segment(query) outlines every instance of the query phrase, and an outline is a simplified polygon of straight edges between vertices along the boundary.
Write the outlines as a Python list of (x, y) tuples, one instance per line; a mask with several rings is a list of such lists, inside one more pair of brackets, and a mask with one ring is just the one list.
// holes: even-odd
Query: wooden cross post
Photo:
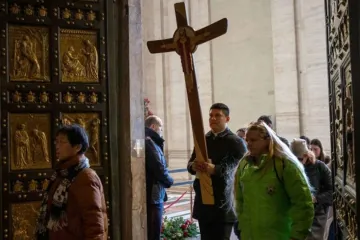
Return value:
[[(146, 42), (150, 53), (162, 53), (175, 51), (180, 56), (184, 74), (190, 112), (193, 133), (196, 157), (197, 161), (202, 162), (208, 161), (208, 157), (202, 116), (197, 83), (196, 80), (195, 68), (192, 55), (196, 50), (197, 46), (220, 36), (227, 32), (227, 19), (225, 18), (197, 31), (188, 25), (185, 7), (185, 4), (183, 2), (174, 4), (177, 24), (177, 28), (172, 38), (168, 39)], [(197, 173), (197, 176), (200, 180), (202, 200), (203, 204), (212, 205), (214, 204), (214, 199), (212, 183), (210, 176), (205, 173)]]

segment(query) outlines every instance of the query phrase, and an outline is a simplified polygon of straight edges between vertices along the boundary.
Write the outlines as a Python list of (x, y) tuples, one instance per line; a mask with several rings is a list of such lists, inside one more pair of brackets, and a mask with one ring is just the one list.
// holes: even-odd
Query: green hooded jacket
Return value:
[(302, 240), (306, 239), (313, 222), (314, 210), (311, 193), (306, 181), (300, 169), (291, 160), (273, 158), (268, 160), (267, 155), (263, 155), (260, 159), (260, 164), (256, 167), (248, 157), (242, 159), (237, 170), (235, 183), (236, 205), (237, 214), (239, 222), (239, 229), (241, 232), (241, 239), (246, 240), (289, 240), (291, 239)]

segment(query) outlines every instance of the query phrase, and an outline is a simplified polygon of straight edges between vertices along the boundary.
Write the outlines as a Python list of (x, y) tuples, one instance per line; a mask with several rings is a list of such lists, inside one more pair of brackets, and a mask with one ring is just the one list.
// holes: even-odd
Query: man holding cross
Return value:
[(209, 114), (209, 122), (211, 130), (206, 135), (206, 142), (209, 159), (207, 162), (197, 162), (195, 150), (190, 159), (187, 167), (190, 174), (195, 175), (200, 172), (210, 175), (212, 182), (215, 204), (211, 205), (203, 204), (201, 196), (200, 182), (197, 177), (194, 182), (195, 198), (193, 213), (193, 217), (199, 221), (200, 232), (202, 240), (225, 240), (230, 239), (231, 234), (236, 218), (233, 206), (233, 201), (232, 197), (234, 178), (234, 171), (237, 166), (239, 161), (246, 152), (245, 142), (227, 128), (227, 124), (230, 120), (229, 109), (225, 104), (217, 103), (211, 106)]
[(227, 19), (225, 18), (196, 31), (188, 24), (184, 2), (174, 4), (177, 27), (172, 38), (150, 41), (146, 42), (149, 50), (153, 54), (159, 53), (176, 52), (180, 57), (184, 75), (195, 147), (194, 152), (188, 164), (188, 171), (197, 177), (194, 184), (196, 194), (194, 210), (194, 217), (199, 220), (201, 235), (201, 239), (206, 240), (221, 240), (230, 239), (230, 235), (236, 218), (234, 212), (231, 198), (232, 194), (233, 176), (234, 169), (245, 152), (246, 148), (244, 142), (226, 127), (229, 117), (229, 108), (223, 104), (214, 104), (210, 110), (210, 126), (212, 130), (204, 138), (204, 129), (194, 63), (192, 54), (196, 51), (198, 45), (209, 41), (226, 33), (227, 29)]

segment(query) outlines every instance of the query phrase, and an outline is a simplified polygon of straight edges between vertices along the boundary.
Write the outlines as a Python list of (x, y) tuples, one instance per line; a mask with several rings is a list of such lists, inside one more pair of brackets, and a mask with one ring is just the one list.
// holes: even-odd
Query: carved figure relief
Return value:
[(73, 101), (73, 95), (69, 92), (67, 92), (67, 93), (63, 95), (63, 101), (66, 103), (72, 103)]
[(35, 180), (31, 180), (28, 185), (28, 190), (29, 192), (33, 192), (38, 190), (38, 182)]
[(19, 5), (15, 4), (11, 5), (9, 8), (9, 12), (12, 14), (16, 15), (20, 13), (21, 11), (21, 9)]
[(100, 147), (99, 144), (99, 130), (100, 120), (96, 118), (91, 120), (89, 131), (90, 139), (89, 146), (89, 150), (92, 151), (92, 152), (95, 157), (96, 161), (100, 160), (99, 159), (99, 157), (98, 152)]
[(353, 153), (353, 141), (354, 143), (353, 134), (353, 103), (352, 98), (353, 94), (352, 89), (352, 84), (351, 67), (349, 64), (345, 69), (345, 74), (344, 75), (346, 83), (344, 107), (345, 107), (346, 115), (345, 113), (346, 120), (345, 124), (346, 128), (346, 137), (347, 165), (347, 171), (346, 175), (353, 183), (355, 179), (355, 161)]
[(75, 14), (75, 19), (78, 20), (82, 20), (84, 18), (84, 14), (82, 10), (81, 12), (80, 8)]
[(86, 100), (86, 95), (84, 93), (80, 92), (78, 96), (78, 102), (80, 103), (84, 103)]
[(12, 204), (11, 208), (12, 216), (12, 226), (13, 240), (36, 240), (34, 233), (37, 219), (39, 214), (38, 210), (40, 209), (41, 202), (31, 202), (29, 203)]
[(78, 53), (77, 55), (73, 46), (70, 46), (68, 50), (64, 53), (62, 61), (63, 77), (66, 78), (84, 78), (85, 76), (85, 68), (79, 60), (79, 58)]
[(40, 101), (43, 103), (47, 103), (49, 100), (49, 94), (45, 92), (42, 92), (40, 96)]
[(14, 183), (13, 188), (13, 192), (17, 193), (22, 192), (23, 192), (24, 188), (23, 183), (20, 181), (18, 180)]
[(342, 115), (343, 111), (342, 106), (342, 99), (341, 86), (338, 79), (338, 81), (334, 84), (336, 85), (335, 96), (335, 113), (336, 117), (335, 121), (336, 129), (336, 156), (337, 166), (342, 169), (344, 167), (343, 158), (343, 130), (343, 122)]
[(11, 25), (9, 27), (9, 44), (10, 66), (10, 81), (50, 81), (49, 72), (49, 33), (47, 28), (41, 27), (15, 26)]
[(45, 132), (39, 130), (38, 127), (37, 125), (36, 128), (32, 130), (32, 154), (33, 154), (32, 158), (35, 163), (35, 160), (49, 162), (50, 160), (48, 152), (48, 145), (47, 138), (45, 134)]
[(34, 103), (36, 101), (36, 97), (34, 93), (31, 91), (30, 91), (27, 96), (27, 101), (30, 103)]
[(14, 103), (18, 103), (21, 102), (22, 98), (21, 93), (20, 93), (17, 91), (15, 91), (12, 95), (12, 100)]
[(99, 136), (100, 128), (100, 123), (99, 114), (95, 113), (74, 113), (76, 114), (70, 113), (63, 113), (62, 116), (62, 124), (77, 124), (84, 128), (88, 134), (89, 140), (89, 148), (85, 155), (89, 158), (91, 165), (100, 165), (100, 146), (99, 142), (100, 140)]
[(50, 115), (46, 114), (10, 114), (9, 118), (11, 139), (10, 143), (11, 153), (10, 157), (11, 161), (11, 170), (28, 169), (51, 168), (50, 157), (49, 158), (50, 146), (48, 141), (50, 134)]
[(61, 48), (60, 50), (62, 58), (61, 57), (62, 82), (84, 82), (88, 83), (93, 82), (99, 82), (99, 75), (98, 77), (99, 69), (98, 57), (97, 42), (97, 36), (96, 32), (79, 30), (62, 29), (61, 31), (60, 44)]
[(49, 184), (49, 180), (47, 179), (43, 180), (43, 182), (41, 184), (41, 188), (44, 192), (46, 190)]
[(98, 102), (98, 97), (96, 93), (94, 92), (93, 92), (90, 97), (90, 99), (89, 97), (90, 103), (95, 104)]
[(32, 163), (30, 148), (30, 140), (29, 136), (27, 132), (26, 125), (23, 123), (19, 123), (15, 132), (15, 138), (14, 136), (15, 144), (15, 152), (14, 156), (15, 160), (15, 166), (21, 169), (26, 167), (31, 161)]
[(65, 8), (62, 12), (62, 18), (65, 19), (70, 19), (72, 14), (71, 15), (71, 11), (69, 9)]
[(92, 11), (89, 11), (87, 14), (87, 20), (90, 21), (95, 21), (96, 19), (96, 13)]

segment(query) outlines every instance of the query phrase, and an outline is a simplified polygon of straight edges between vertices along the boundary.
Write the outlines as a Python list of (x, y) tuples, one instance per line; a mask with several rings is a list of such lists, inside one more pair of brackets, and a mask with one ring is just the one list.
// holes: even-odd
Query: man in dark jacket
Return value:
[(160, 240), (161, 227), (162, 223), (162, 216), (164, 205), (164, 203), (167, 199), (165, 188), (170, 188), (173, 183), (173, 180), (167, 169), (166, 162), (163, 151), (164, 141), (162, 137), (162, 122), (159, 117), (152, 115), (145, 120), (145, 151), (146, 173), (147, 207), (148, 240)]
[[(266, 123), (269, 127), (273, 129), (272, 121), (271, 120), (269, 116), (263, 115), (259, 117), (258, 120), (258, 121), (262, 121)], [(288, 140), (282, 137), (278, 136), (277, 137), (285, 144), (286, 144), (287, 147), (291, 146), (290, 145)]]
[(206, 172), (211, 176), (214, 194), (215, 205), (206, 205), (202, 203), (199, 178), (194, 180), (195, 199), (193, 213), (193, 217), (199, 221), (200, 232), (202, 240), (225, 240), (229, 239), (235, 222), (237, 219), (233, 207), (233, 197), (234, 171), (246, 151), (246, 147), (244, 141), (234, 134), (226, 127), (230, 119), (229, 114), (229, 109), (225, 104), (219, 103), (211, 105), (209, 116), (209, 122), (211, 131), (206, 134), (207, 149), (209, 157), (209, 161), (204, 163), (196, 162), (195, 150), (188, 163), (187, 169), (190, 174), (196, 175), (196, 172)]

